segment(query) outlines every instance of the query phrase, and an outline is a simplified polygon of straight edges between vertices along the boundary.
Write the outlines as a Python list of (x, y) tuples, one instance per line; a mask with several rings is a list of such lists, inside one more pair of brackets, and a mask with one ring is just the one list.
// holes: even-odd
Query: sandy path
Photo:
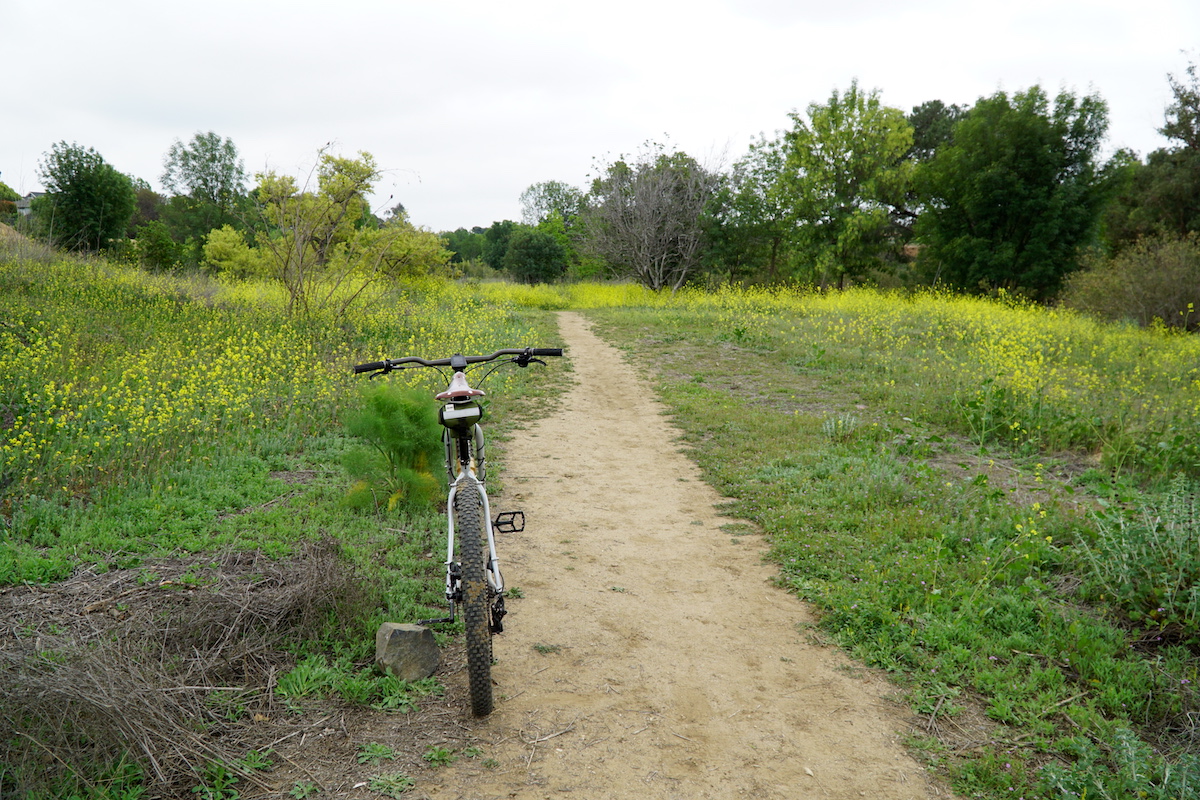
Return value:
[(579, 380), (557, 409), (507, 445), (504, 508), (523, 508), (529, 517), (525, 533), (504, 535), (499, 545), (508, 584), (524, 591), (524, 599), (510, 601), (505, 634), (495, 641), (497, 710), (481, 728), (485, 754), (500, 764), (489, 771), (473, 758), (438, 772), (439, 785), (422, 785), (435, 800), (562, 797), (599, 798), (927, 798), (938, 794), (897, 741), (904, 718), (885, 698), (887, 684), (851, 667), (839, 651), (810, 644), (798, 624), (812, 619), (802, 603), (769, 583), (775, 568), (761, 563), (761, 539), (748, 535), (735, 542), (712, 507), (720, 498), (700, 480), (698, 470), (678, 449), (661, 405), (619, 353), (592, 334), (584, 317), (565, 312), (558, 319)]

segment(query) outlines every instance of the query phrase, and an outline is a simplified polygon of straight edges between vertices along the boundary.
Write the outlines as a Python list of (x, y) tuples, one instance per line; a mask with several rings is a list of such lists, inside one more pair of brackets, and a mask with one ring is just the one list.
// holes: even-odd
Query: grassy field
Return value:
[[(268, 286), (149, 275), (134, 269), (47, 257), (0, 259), (0, 586), (59, 586), (130, 572), (139, 586), (169, 591), (201, 585), (218, 597), (231, 573), (257, 588), (289, 566), (319, 558), (328, 568), (315, 600), (284, 615), (305, 622), (284, 630), (244, 629), (264, 644), (237, 663), (247, 676), (280, 669), (279, 698), (331, 693), (357, 705), (400, 708), (437, 688), (384, 686), (365, 669), (373, 629), (380, 620), (429, 617), (441, 604), (435, 509), (353, 510), (345, 500), (353, 482), (341, 463), (356, 443), (340, 423), (364, 402), (349, 365), (387, 355), (479, 352), (516, 344), (557, 345), (551, 310), (579, 308), (645, 366), (711, 483), (730, 498), (728, 512), (767, 534), (783, 585), (822, 609), (814, 639), (839, 643), (865, 664), (890, 672), (924, 722), (912, 742), (966, 797), (1198, 797), (1200, 791), (1197, 727), (1200, 723), (1200, 546), (1194, 489), (1200, 474), (1200, 339), (1116, 326), (1016, 302), (856, 291), (832, 294), (755, 290), (653, 294), (631, 286), (416, 285), (382, 298), (346, 322), (296, 324), (282, 313), (283, 298)], [(72, 767), (39, 787), (49, 796), (133, 797), (156, 776), (126, 736), (80, 741), (86, 715), (55, 731), (39, 725), (34, 698), (51, 698), (57, 671), (96, 659), (101, 641), (63, 629), (51, 616), (11, 623), (3, 667), (29, 691), (6, 694), (0, 793), (41, 771), (47, 753)], [(254, 746), (236, 725), (267, 700), (261, 687), (229, 699), (209, 693), (159, 716), (184, 713), (239, 752), (186, 748), (167, 777), (215, 798), (230, 775), (255, 768)], [(548, 383), (529, 371), (492, 379), (495, 417), (516, 419), (536, 406)], [(156, 661), (162, 679), (180, 660), (169, 651)], [(86, 708), (98, 698), (79, 693), (58, 698)], [(267, 558), (238, 573), (245, 551)], [(163, 735), (177, 745), (193, 736), (170, 727)], [(351, 607), (342, 600), (351, 584), (364, 590)]]

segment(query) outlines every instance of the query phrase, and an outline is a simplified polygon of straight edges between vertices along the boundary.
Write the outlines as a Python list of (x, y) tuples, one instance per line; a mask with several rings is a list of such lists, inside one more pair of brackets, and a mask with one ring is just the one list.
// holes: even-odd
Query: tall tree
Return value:
[(96, 150), (64, 142), (53, 145), (51, 152), (44, 155), (39, 172), (46, 194), (35, 199), (32, 208), (38, 230), (52, 240), (56, 245), (78, 250), (97, 250), (107, 248), (111, 242), (124, 236), (135, 209), (135, 192), (132, 180), (107, 163)]
[(786, 159), (783, 183), (801, 246), (814, 265), (815, 277), (824, 287), (835, 281), (839, 286), (877, 266), (896, 249), (891, 212), (903, 199), (912, 166), (904, 157), (913, 143), (913, 131), (900, 110), (882, 105), (877, 89), (864, 93), (854, 81), (844, 95), (835, 90), (826, 104), (809, 104), (806, 119), (796, 112), (792, 112), (793, 129), (785, 134)]
[(1173, 143), (1150, 153), (1144, 164), (1131, 154), (1125, 154), (1120, 189), (1104, 216), (1106, 238), (1113, 251), (1120, 250), (1144, 237), (1159, 235), (1182, 237), (1200, 231), (1200, 81), (1195, 64), (1189, 64), (1186, 81), (1168, 75), (1173, 99), (1166, 109), (1164, 125), (1158, 130)]
[(164, 171), (160, 179), (166, 189), (174, 195), (161, 206), (159, 215), (177, 242), (185, 244), (184, 257), (194, 265), (203, 261), (203, 244), (209, 232), (227, 225), (240, 229), (246, 227), (242, 217), (249, 214), (245, 189), (246, 175), (242, 161), (232, 140), (211, 132), (197, 133), (186, 145), (177, 139), (164, 157)]
[(717, 184), (717, 176), (684, 152), (667, 152), (662, 145), (650, 144), (631, 162), (623, 157), (603, 168), (602, 173), (593, 183), (585, 216), (585, 246), (619, 272), (630, 276), (651, 289), (679, 289), (701, 262), (705, 237), (703, 216)]
[(535, 226), (556, 214), (562, 219), (564, 225), (569, 228), (585, 207), (585, 195), (581, 190), (571, 185), (557, 181), (546, 181), (529, 186), (521, 195), (520, 200), (522, 207), (522, 220), (525, 224)]
[(787, 156), (783, 137), (768, 139), (764, 136), (752, 143), (746, 156), (734, 163), (731, 172), (718, 188), (709, 218), (710, 222), (711, 258), (727, 278), (757, 278), (771, 281), (790, 276), (790, 258), (796, 227), (785, 177)]
[(187, 145), (176, 139), (164, 158), (164, 171), (160, 179), (167, 190), (178, 195), (186, 195), (198, 201), (210, 203), (227, 212), (232, 210), (238, 199), (245, 194), (246, 175), (243, 162), (233, 141), (211, 131), (206, 133), (196, 133)]
[(1107, 106), (1097, 94), (1079, 98), (1064, 90), (1051, 105), (1045, 91), (1037, 86), (1011, 96), (1003, 92), (979, 100), (969, 114), (954, 127), (952, 143), (942, 147), (917, 172), (918, 187), (927, 209), (915, 225), (919, 240), (926, 245), (921, 255), (936, 277), (952, 285), (973, 291), (1001, 288), (1020, 291), (1040, 299), (1055, 293), (1065, 275), (1078, 267), (1079, 250), (1094, 241), (1109, 185), (1097, 156), (1107, 128)]

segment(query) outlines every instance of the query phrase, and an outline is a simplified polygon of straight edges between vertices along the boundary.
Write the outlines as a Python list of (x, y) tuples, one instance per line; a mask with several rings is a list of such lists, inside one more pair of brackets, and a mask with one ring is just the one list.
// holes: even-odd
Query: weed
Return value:
[(471, 746), (466, 748), (462, 751), (462, 755), (467, 758), (472, 758), (472, 759), (480, 757), (483, 753), (482, 749), (476, 746)]
[(396, 757), (395, 751), (391, 747), (375, 742), (369, 742), (360, 746), (356, 759), (358, 764), (370, 764), (377, 767), (383, 759), (392, 760)]
[(561, 651), (562, 646), (557, 644), (551, 644), (537, 643), (532, 646), (534, 650), (543, 655), (553, 654)]
[(841, 413), (836, 416), (828, 418), (822, 423), (822, 433), (827, 439), (837, 442), (849, 440), (861, 426), (862, 421), (857, 415), (850, 413)]
[(1140, 629), (1160, 632), (1189, 643), (1200, 643), (1200, 561), (1193, 556), (1200, 551), (1200, 511), (1196, 499), (1197, 486), (1181, 475), (1172, 481), (1166, 494), (1156, 503), (1144, 505), (1132, 520), (1118, 510), (1098, 518), (1098, 534), (1094, 544), (1081, 541), (1081, 548), (1091, 569), (1092, 595), (1119, 610)]
[(425, 752), (422, 757), (426, 762), (433, 766), (446, 766), (455, 762), (458, 758), (452, 750), (438, 746), (434, 746)]
[(201, 782), (190, 790), (202, 800), (238, 800), (240, 794), (234, 787), (239, 781), (238, 776), (225, 764), (218, 762), (210, 762), (205, 768), (201, 778)]
[(368, 781), (368, 788), (373, 791), (395, 800), (400, 800), (404, 794), (410, 791), (415, 785), (415, 780), (403, 773), (394, 773), (389, 775), (378, 775), (370, 777)]
[(298, 800), (305, 800), (320, 793), (321, 790), (312, 781), (298, 781), (293, 786), (287, 795)]
[(525, 596), (524, 591), (520, 588), (516, 586), (506, 589), (506, 597), (517, 599), (523, 599)]

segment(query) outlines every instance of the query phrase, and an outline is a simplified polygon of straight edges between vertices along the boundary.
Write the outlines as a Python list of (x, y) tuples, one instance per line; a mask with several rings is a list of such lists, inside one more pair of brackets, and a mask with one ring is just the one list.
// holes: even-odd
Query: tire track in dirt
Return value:
[(558, 319), (578, 380), (555, 411), (507, 443), (504, 508), (524, 508), (529, 518), (524, 533), (503, 535), (499, 547), (508, 587), (520, 587), (525, 598), (510, 601), (505, 633), (495, 640), (497, 709), (477, 730), (485, 754), (500, 765), (487, 770), (480, 759), (462, 759), (422, 786), (434, 800), (561, 797), (602, 798), (883, 798), (901, 800), (945, 796), (897, 741), (908, 718), (885, 697), (892, 689), (835, 650), (810, 644), (799, 625), (812, 620), (805, 605), (770, 583), (777, 570), (762, 562), (760, 540), (756, 536), (732, 537), (719, 527), (729, 521), (714, 512), (720, 497), (700, 480), (699, 469), (680, 452), (664, 408), (617, 351), (593, 334), (585, 317), (564, 311)]

